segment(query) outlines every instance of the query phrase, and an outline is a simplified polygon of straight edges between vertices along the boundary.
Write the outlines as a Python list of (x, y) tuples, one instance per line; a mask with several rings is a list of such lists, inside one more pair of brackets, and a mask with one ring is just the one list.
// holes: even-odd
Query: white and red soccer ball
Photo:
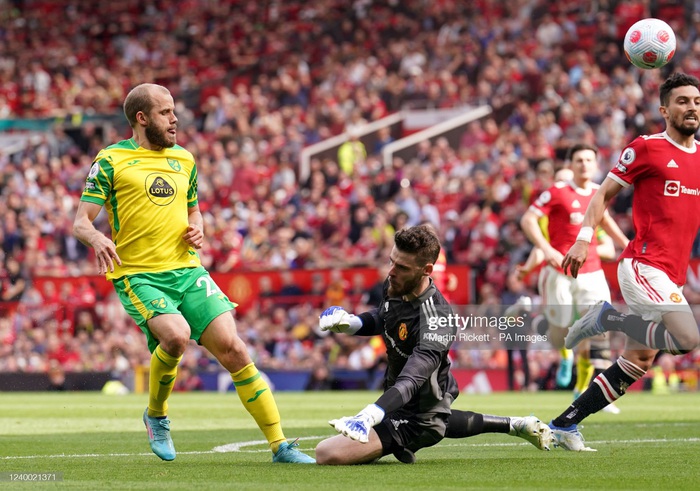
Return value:
[(630, 62), (637, 67), (644, 69), (652, 69), (659, 68), (665, 65), (673, 58), (676, 48), (676, 40), (674, 31), (666, 22), (655, 18), (645, 18), (632, 25), (627, 32), (624, 39), (624, 52)]

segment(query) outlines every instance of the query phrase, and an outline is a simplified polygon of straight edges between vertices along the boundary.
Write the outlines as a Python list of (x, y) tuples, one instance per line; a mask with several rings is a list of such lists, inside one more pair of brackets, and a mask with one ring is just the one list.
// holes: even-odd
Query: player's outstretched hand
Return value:
[(384, 410), (375, 404), (370, 404), (354, 417), (344, 417), (329, 421), (329, 424), (339, 433), (353, 440), (366, 444), (369, 440), (369, 434), (372, 427), (381, 422), (385, 414)]
[(587, 258), (589, 243), (578, 239), (571, 247), (565, 256), (561, 264), (561, 265), (564, 270), (565, 274), (568, 274), (568, 270), (570, 267), (571, 275), (572, 277), (576, 278), (581, 267)]
[(354, 315), (347, 313), (342, 307), (336, 306), (332, 306), (322, 312), (319, 321), (319, 326), (322, 331), (330, 331), (338, 333), (342, 333), (353, 334), (359, 330), (362, 326), (362, 322), (360, 318)]

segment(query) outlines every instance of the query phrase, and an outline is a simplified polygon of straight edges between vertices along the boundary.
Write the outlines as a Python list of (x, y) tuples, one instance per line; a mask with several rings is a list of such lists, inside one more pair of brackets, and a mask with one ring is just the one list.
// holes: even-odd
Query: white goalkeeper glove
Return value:
[(332, 306), (325, 310), (320, 316), (319, 324), (321, 331), (331, 331), (337, 333), (355, 334), (362, 326), (362, 320), (357, 316), (347, 313), (342, 307)]
[(369, 433), (372, 427), (381, 422), (386, 412), (380, 407), (375, 404), (370, 404), (354, 417), (344, 417), (329, 421), (329, 423), (336, 431), (349, 438), (363, 443), (367, 443), (369, 439)]

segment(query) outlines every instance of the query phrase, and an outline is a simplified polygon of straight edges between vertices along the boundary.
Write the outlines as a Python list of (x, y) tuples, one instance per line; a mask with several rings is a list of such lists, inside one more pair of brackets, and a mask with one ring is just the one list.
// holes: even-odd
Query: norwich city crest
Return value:
[(167, 161), (171, 168), (177, 172), (179, 172), (181, 169), (181, 165), (178, 160), (169, 158), (167, 158)]

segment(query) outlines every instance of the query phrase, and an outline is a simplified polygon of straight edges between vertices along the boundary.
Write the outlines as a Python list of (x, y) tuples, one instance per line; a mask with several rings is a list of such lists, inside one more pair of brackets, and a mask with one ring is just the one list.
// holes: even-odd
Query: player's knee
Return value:
[(687, 329), (680, 333), (674, 335), (679, 345), (678, 348), (681, 352), (686, 353), (691, 351), (699, 346), (700, 346), (700, 333), (696, 326), (695, 329)]
[(189, 336), (183, 334), (175, 333), (170, 336), (166, 339), (161, 339), (160, 344), (162, 349), (171, 356), (178, 357), (183, 355), (189, 342)]
[(339, 447), (331, 442), (329, 438), (320, 442), (315, 449), (316, 457), (316, 463), (319, 465), (341, 465), (345, 463), (343, 459), (343, 453)]
[(672, 352), (677, 352), (686, 353), (696, 348), (700, 345), (700, 332), (698, 329), (698, 325), (692, 313), (688, 312), (670, 312), (663, 315), (663, 323), (668, 333), (672, 337), (675, 348)]
[(250, 357), (246, 345), (238, 336), (235, 336), (227, 342), (225, 346), (219, 346), (219, 350), (216, 355), (220, 363), (226, 368), (243, 366), (250, 363)]
[(622, 355), (624, 359), (632, 363), (641, 369), (645, 371), (649, 370), (652, 366), (655, 356), (657, 350), (626, 350)]

